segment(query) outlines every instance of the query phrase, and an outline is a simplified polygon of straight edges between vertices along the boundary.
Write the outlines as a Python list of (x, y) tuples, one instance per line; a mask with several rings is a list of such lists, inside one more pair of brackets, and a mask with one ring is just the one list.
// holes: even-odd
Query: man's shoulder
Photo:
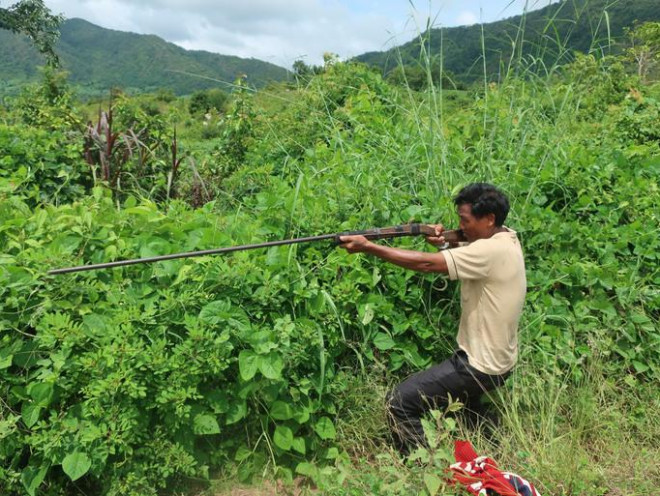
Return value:
[(520, 243), (516, 231), (512, 230), (508, 228), (503, 228), (506, 230), (496, 233), (490, 237), (480, 241), (485, 241), (484, 245), (496, 246), (500, 246), (504, 249), (512, 247), (520, 248)]
[(496, 233), (488, 238), (482, 238), (474, 241), (464, 246), (475, 248), (476, 249), (491, 249), (496, 246), (500, 246), (504, 247), (509, 246), (512, 244), (519, 244), (517, 234), (515, 231), (509, 229)]

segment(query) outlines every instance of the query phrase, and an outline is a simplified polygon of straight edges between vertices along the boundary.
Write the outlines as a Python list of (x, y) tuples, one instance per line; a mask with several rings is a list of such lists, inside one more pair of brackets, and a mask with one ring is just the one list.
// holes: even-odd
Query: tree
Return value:
[(196, 92), (191, 96), (189, 104), (189, 110), (190, 114), (207, 113), (214, 109), (219, 112), (225, 112), (229, 96), (225, 91), (217, 88), (211, 88), (213, 89), (201, 90)]
[(0, 28), (27, 35), (33, 42), (39, 51), (46, 57), (47, 65), (54, 67), (59, 66), (59, 59), (54, 49), (56, 43), (59, 37), (59, 26), (64, 18), (60, 15), (53, 15), (49, 9), (44, 5), (43, 0), (22, 0), (8, 8), (0, 8)]
[(637, 64), (637, 69), (638, 75), (642, 83), (646, 81), (649, 71), (660, 59), (660, 22), (647, 22), (627, 31), (632, 46), (627, 51), (629, 58)]
[(320, 66), (310, 65), (306, 64), (303, 60), (299, 59), (293, 63), (294, 76), (297, 82), (307, 82), (315, 75), (321, 74), (323, 72), (324, 68)]

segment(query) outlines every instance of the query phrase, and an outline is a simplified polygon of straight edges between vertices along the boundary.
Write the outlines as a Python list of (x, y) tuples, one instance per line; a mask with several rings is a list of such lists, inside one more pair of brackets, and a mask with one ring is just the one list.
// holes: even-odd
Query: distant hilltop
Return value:
[[(386, 51), (368, 53), (358, 56), (357, 60), (378, 68), (387, 74), (398, 67), (420, 68), (420, 54), (426, 54), (439, 68), (441, 59), (443, 71), (450, 73), (460, 81), (467, 83), (484, 78), (483, 54), (485, 45), (486, 71), (489, 79), (495, 79), (513, 56), (533, 56), (550, 66), (556, 62), (567, 62), (573, 51), (606, 53), (619, 50), (625, 28), (647, 21), (660, 21), (660, 0), (620, 0), (616, 3), (609, 0), (565, 0), (526, 14), (487, 24), (438, 29), (431, 29), (412, 41)], [(513, 41), (517, 42), (517, 53), (512, 53)], [(482, 28), (484, 38), (482, 46)]]
[[(281, 81), (289, 78), (289, 71), (277, 65), (256, 59), (216, 54), (204, 51), (186, 50), (155, 35), (144, 35), (102, 28), (84, 20), (75, 18), (64, 21), (60, 27), (61, 35), (55, 51), (60, 55), (62, 68), (69, 73), (69, 81), (87, 93), (105, 92), (114, 87), (137, 91), (170, 90), (180, 96), (201, 89), (222, 86), (223, 82), (233, 83), (239, 75), (246, 75), (251, 86), (260, 87), (271, 81)], [(26, 38), (0, 29), (0, 92), (39, 79), (38, 67), (44, 65), (44, 59)]]

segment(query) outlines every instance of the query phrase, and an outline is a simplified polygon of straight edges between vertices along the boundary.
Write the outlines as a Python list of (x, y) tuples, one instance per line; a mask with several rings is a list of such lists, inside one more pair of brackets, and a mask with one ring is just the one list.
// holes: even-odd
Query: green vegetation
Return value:
[[(228, 100), (191, 113), (191, 98), (175, 98), (168, 90), (132, 98), (115, 91), (110, 101), (83, 105), (72, 96), (68, 81), (54, 71), (0, 107), (0, 487), (0, 494), (61, 495), (82, 493), (103, 495), (218, 494), (229, 484), (275, 481), (285, 490), (329, 494), (457, 494), (442, 476), (452, 457), (452, 439), (466, 436), (483, 452), (534, 482), (543, 494), (592, 496), (647, 495), (658, 486), (660, 345), (659, 253), (660, 89), (649, 71), (642, 81), (632, 51), (613, 56), (580, 55), (551, 74), (536, 72), (534, 62), (521, 57), (499, 85), (486, 80), (464, 92), (429, 83), (422, 92), (389, 83), (370, 67), (326, 57), (324, 67), (301, 72), (298, 85), (273, 84), (254, 94), (240, 78)], [(453, 347), (459, 309), (456, 288), (443, 278), (407, 272), (367, 257), (350, 256), (322, 242), (61, 276), (46, 276), (45, 269), (418, 221), (455, 224), (451, 193), (475, 179), (501, 184), (512, 200), (511, 226), (521, 234), (528, 271), (528, 296), (521, 328), (521, 364), (493, 402), (502, 412), (502, 426), (493, 432), (463, 425), (448, 412), (436, 412), (427, 422), (430, 446), (403, 462), (388, 448), (383, 398), (391, 383), (446, 356)], [(431, 250), (419, 239), (401, 239), (396, 245)]]

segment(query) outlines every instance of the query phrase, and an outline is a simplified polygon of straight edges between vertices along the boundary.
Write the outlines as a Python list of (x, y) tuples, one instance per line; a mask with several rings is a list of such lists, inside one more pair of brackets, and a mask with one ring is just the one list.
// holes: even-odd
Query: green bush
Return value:
[(215, 89), (203, 90), (198, 91), (192, 94), (188, 106), (189, 111), (191, 115), (201, 114), (205, 114), (212, 111), (219, 112), (223, 112), (226, 108), (230, 96), (224, 91), (216, 87)]
[(73, 134), (58, 130), (50, 130), (24, 126), (0, 124), (0, 176), (4, 181), (5, 190), (24, 199), (32, 207), (41, 204), (52, 203), (57, 204), (70, 202), (82, 197), (92, 184), (88, 169), (82, 158), (82, 144)]

